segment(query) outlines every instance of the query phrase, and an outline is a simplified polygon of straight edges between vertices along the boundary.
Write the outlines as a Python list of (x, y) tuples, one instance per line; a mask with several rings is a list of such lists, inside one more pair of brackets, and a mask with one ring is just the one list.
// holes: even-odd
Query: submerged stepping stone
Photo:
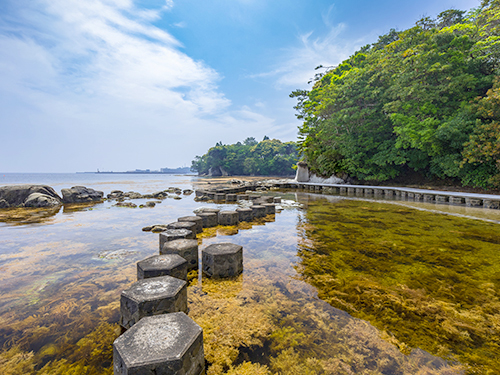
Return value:
[(198, 213), (198, 216), (202, 218), (202, 222), (203, 228), (207, 228), (214, 227), (218, 225), (218, 218), (217, 213), (211, 212), (202, 212)]
[(199, 375), (203, 373), (205, 365), (202, 328), (182, 312), (148, 317), (145, 317), (113, 342), (113, 366), (115, 375), (169, 374), (174, 375)]
[(213, 244), (206, 247), (202, 252), (202, 269), (205, 274), (211, 277), (218, 278), (223, 278), (236, 276), (243, 272), (243, 250), (242, 246), (230, 243), (221, 243), (217, 244)]
[(258, 218), (265, 217), (266, 215), (266, 207), (262, 205), (252, 205), (251, 208), (253, 212), (253, 216), (254, 218)]
[(159, 246), (160, 252), (165, 243), (171, 241), (178, 239), (195, 239), (196, 237), (195, 233), (193, 231), (185, 229), (167, 229), (167, 230), (159, 234)]
[(187, 269), (188, 263), (186, 259), (177, 254), (168, 254), (164, 255), (156, 255), (145, 259), (137, 263), (137, 280), (143, 279), (164, 276), (171, 276), (183, 280), (187, 280)]
[(197, 234), (202, 232), (203, 230), (203, 225), (202, 218), (198, 216), (184, 216), (186, 217), (182, 217), (178, 218), (178, 222), (192, 222), (196, 224), (195, 227), (195, 233)]
[(282, 199), (282, 198), (278, 196), (279, 197), (274, 197), (273, 199), (273, 203), (281, 203)]
[(178, 255), (187, 261), (187, 270), (198, 269), (198, 262), (199, 258), (198, 251), (198, 241), (194, 239), (178, 239), (172, 241), (166, 242), (160, 252), (161, 255), (168, 254), (176, 254)]
[(155, 315), (182, 311), (187, 312), (187, 282), (170, 276), (162, 276), (153, 278), (138, 280), (131, 287), (121, 292), (120, 307), (120, 325), (127, 330), (144, 317)]
[(239, 223), (239, 213), (236, 211), (220, 211), (218, 215), (218, 221), (219, 225), (231, 226), (236, 225)]
[(250, 208), (237, 208), (236, 211), (239, 215), (239, 221), (242, 222), (242, 221), (251, 222), (253, 219), (253, 210)]

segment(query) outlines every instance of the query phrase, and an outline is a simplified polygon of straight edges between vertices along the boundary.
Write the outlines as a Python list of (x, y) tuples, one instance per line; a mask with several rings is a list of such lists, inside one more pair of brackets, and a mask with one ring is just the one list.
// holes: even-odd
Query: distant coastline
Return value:
[(101, 171), (97, 170), (96, 172), (75, 172), (78, 174), (194, 174), (189, 167), (185, 167), (181, 168), (177, 168), (173, 169), (167, 168), (163, 168), (160, 170), (151, 170), (147, 169), (145, 170), (123, 171), (117, 171), (119, 172), (111, 171)]

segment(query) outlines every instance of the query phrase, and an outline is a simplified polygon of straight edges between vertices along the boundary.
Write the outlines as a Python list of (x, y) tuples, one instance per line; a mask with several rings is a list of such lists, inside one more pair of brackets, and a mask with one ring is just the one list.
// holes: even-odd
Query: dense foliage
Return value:
[(314, 85), (310, 91), (298, 90), (290, 95), (298, 99), (298, 118), (305, 120), (299, 128), (298, 150), (313, 171), (321, 175), (348, 175), (362, 181), (384, 181), (416, 171), (430, 178), (453, 178), (467, 185), (487, 187), (500, 186), (500, 92), (499, 67), (500, 61), (500, 0), (484, 0), (481, 6), (467, 13), (453, 9), (441, 12), (435, 20), (426, 17), (417, 22), (415, 27), (402, 31), (392, 30), (373, 44), (366, 46), (338, 66), (316, 75)]
[(247, 138), (243, 143), (239, 142), (231, 145), (224, 145), (220, 142), (213, 147), (209, 149), (207, 153), (202, 156), (197, 156), (192, 162), (191, 170), (203, 174), (209, 174), (210, 170), (222, 170), (230, 175), (245, 175), (282, 176), (295, 174), (293, 168), (297, 161), (297, 154), (296, 145), (293, 141), (284, 143), (276, 139), (270, 139), (266, 136), (261, 142), (258, 142), (252, 137)]

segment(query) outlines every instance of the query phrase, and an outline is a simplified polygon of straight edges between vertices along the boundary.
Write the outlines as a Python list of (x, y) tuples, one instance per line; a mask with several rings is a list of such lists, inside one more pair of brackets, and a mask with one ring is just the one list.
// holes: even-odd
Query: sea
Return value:
[[(469, 374), (494, 373), (500, 361), (498, 345), (500, 313), (500, 219), (498, 211), (403, 201), (381, 201), (353, 197), (333, 196), (290, 190), (271, 190), (260, 193), (282, 198), (277, 213), (253, 222), (230, 227), (207, 228), (198, 238), (200, 252), (210, 244), (224, 242), (240, 244), (244, 250), (244, 271), (241, 276), (228, 280), (213, 280), (197, 272), (191, 273), (188, 282), (188, 315), (204, 329), (207, 374)], [(133, 200), (137, 208), (118, 207), (112, 200), (91, 204), (69, 205), (48, 209), (0, 209), (0, 373), (25, 374), (112, 374), (113, 341), (122, 333), (119, 324), (121, 292), (137, 280), (137, 261), (159, 254), (159, 235), (142, 229), (147, 226), (172, 223), (202, 207), (213, 207), (225, 210), (235, 209), (235, 203), (196, 202), (192, 193), (158, 200), (153, 208), (138, 208), (151, 199)], [(202, 178), (195, 175), (91, 173), (39, 174), (0, 173), (0, 186), (18, 184), (43, 184), (51, 186), (59, 193), (64, 188), (84, 186), (103, 191), (105, 196), (113, 190), (153, 193), (173, 187), (192, 190), (227, 183), (228, 179)]]

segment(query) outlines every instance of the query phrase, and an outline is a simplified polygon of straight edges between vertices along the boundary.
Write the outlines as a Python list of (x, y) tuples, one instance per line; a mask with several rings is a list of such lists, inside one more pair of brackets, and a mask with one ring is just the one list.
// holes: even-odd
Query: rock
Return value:
[(147, 207), (151, 207), (151, 208), (155, 207), (156, 203), (151, 201), (147, 201), (149, 202), (146, 202), (145, 206)]
[(220, 211), (218, 214), (218, 223), (219, 225), (232, 226), (237, 225), (239, 222), (239, 213), (236, 211)]
[(0, 199), (0, 208), (9, 208), (10, 206), (8, 202), (4, 199)]
[(126, 193), (126, 196), (130, 199), (139, 199), (143, 198), (142, 194), (141, 194), (137, 192), (132, 192), (134, 191)]
[(143, 226), (142, 231), (146, 231), (147, 232), (152, 230), (153, 228), (153, 226), (145, 226), (147, 227), (144, 227)]
[(168, 225), (154, 225), (152, 229), (150, 230), (154, 233), (160, 233), (166, 231), (168, 229), (167, 226)]
[(63, 203), (84, 203), (100, 201), (103, 199), (103, 191), (97, 191), (93, 189), (82, 186), (76, 186), (69, 189), (60, 189), (63, 196)]
[(193, 194), (193, 190), (189, 189), (184, 189), (182, 193), (185, 195), (189, 195)]
[(50, 207), (60, 205), (60, 201), (55, 198), (45, 194), (37, 193), (33, 193), (29, 195), (24, 204), (25, 207), (35, 208), (46, 207)]
[(49, 201), (53, 203), (52, 205), (58, 205), (62, 204), (62, 200), (52, 187), (44, 185), (11, 185), (0, 187), (0, 200), (4, 200), (10, 207), (23, 207), (25, 202), (30, 195), (34, 193), (38, 193), (50, 197), (55, 199)]
[(136, 208), (137, 206), (137, 205), (131, 202), (119, 202), (112, 206), (121, 207)]
[(119, 190), (113, 190), (115, 191), (111, 191), (111, 193), (107, 195), (107, 199), (117, 199), (121, 197), (123, 197), (123, 192)]

